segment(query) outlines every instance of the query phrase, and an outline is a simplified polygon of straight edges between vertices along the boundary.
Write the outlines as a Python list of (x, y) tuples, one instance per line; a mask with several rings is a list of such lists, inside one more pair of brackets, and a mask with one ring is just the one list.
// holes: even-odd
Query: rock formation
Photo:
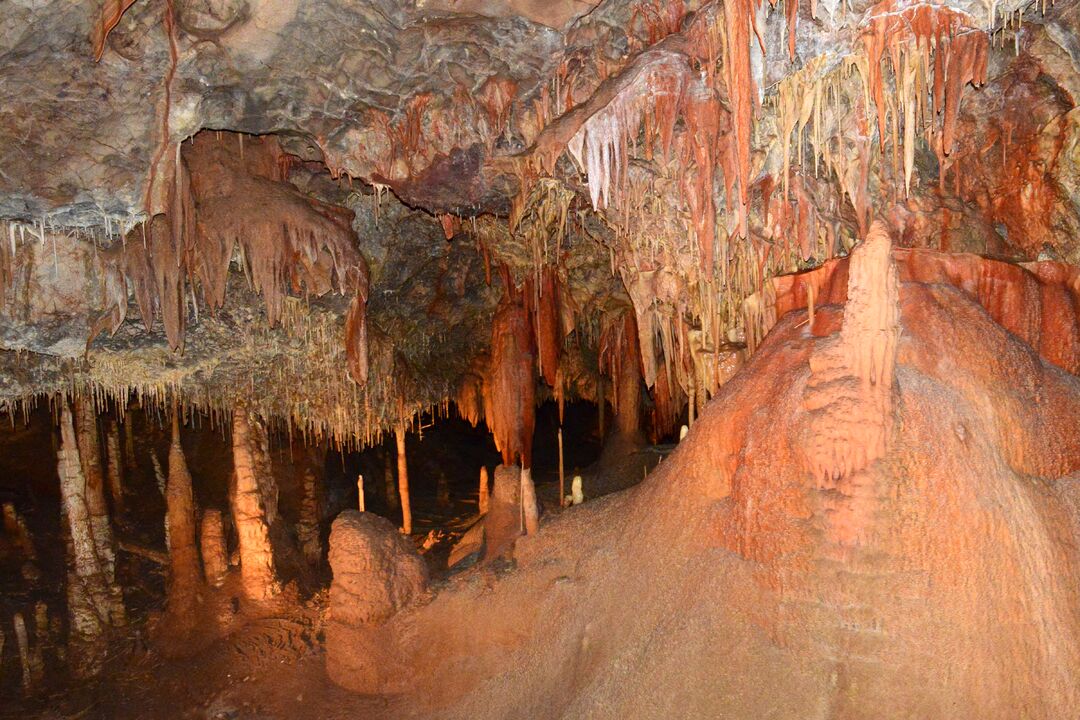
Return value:
[(219, 587), (223, 585), (229, 569), (226, 539), (221, 511), (216, 509), (206, 509), (203, 513), (200, 528), (200, 548), (205, 580), (210, 587)]
[[(125, 615), (122, 594), (115, 582), (112, 549), (105, 557), (98, 553), (107, 546), (107, 541), (94, 533), (108, 528), (108, 516), (95, 515), (90, 508), (100, 513), (103, 508), (103, 484), (91, 489), (87, 480), (71, 409), (66, 404), (62, 407), (60, 421), (61, 442), (58, 459), (64, 525), (67, 537), (67, 596), (70, 634), (69, 639), (72, 670), (79, 675), (92, 675), (98, 670), (107, 648), (104, 643), (109, 630), (124, 623)], [(100, 498), (90, 499), (91, 494), (99, 494)]]
[(233, 414), (232, 435), (235, 481), (231, 497), (233, 519), (239, 540), (240, 566), (243, 591), (248, 599), (258, 601), (267, 600), (278, 594), (280, 587), (275, 571), (273, 550), (270, 537), (270, 527), (276, 515), (276, 489), (265, 491), (272, 481), (265, 428), (260, 420), (240, 406)]
[(172, 434), (169, 455), (169, 471), (166, 492), (169, 567), (168, 578), (168, 612), (172, 620), (179, 625), (193, 622), (196, 607), (200, 599), (203, 576), (196, 537), (196, 514), (191, 479), (180, 438), (180, 419), (175, 413), (172, 422)]
[(427, 568), (410, 543), (389, 521), (369, 513), (348, 510), (336, 517), (331, 530), (329, 559), (334, 578), (330, 590), (330, 623), (327, 633), (327, 671), (334, 681), (361, 692), (383, 689), (401, 682), (399, 674), (405, 667), (401, 662), (385, 664), (386, 655), (376, 650), (387, 639), (380, 629), (388, 619), (421, 598), (427, 587)]

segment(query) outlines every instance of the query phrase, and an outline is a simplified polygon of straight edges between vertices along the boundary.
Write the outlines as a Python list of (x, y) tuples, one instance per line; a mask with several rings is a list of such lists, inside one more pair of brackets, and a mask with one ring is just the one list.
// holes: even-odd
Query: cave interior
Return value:
[(0, 13), (0, 717), (85, 718), (971, 718), (1069, 719), (1080, 703), (1080, 1), (1064, 0), (6, 0)]

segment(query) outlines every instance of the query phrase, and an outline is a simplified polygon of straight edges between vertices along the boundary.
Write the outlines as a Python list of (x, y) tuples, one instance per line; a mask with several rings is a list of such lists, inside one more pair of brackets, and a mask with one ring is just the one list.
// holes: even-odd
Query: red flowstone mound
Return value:
[(802, 309), (782, 317), (745, 368), (722, 389), (676, 451), (637, 488), (571, 509), (516, 546), (514, 571), (477, 570), (461, 575), (428, 604), (405, 609), (382, 625), (382, 644), (365, 643), (369, 661), (398, 669), (387, 696), (387, 716), (457, 718), (571, 717), (606, 718), (1074, 718), (1080, 696), (1080, 379), (1051, 364), (1005, 328), (1027, 304), (988, 304), (949, 284), (915, 282), (878, 227), (852, 255), (846, 306), (817, 303), (812, 325)]

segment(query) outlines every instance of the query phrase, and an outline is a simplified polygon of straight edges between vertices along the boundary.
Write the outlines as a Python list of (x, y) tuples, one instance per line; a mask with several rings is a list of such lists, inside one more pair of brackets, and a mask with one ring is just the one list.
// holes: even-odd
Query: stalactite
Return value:
[(492, 355), (489, 379), (485, 386), (485, 416), (505, 465), (515, 464), (520, 458), (523, 467), (531, 467), (531, 448), (535, 417), (535, 365), (531, 324), (525, 307), (519, 298), (514, 298), (512, 289), (508, 288), (507, 294), (500, 303), (492, 323)]
[(744, 238), (748, 236), (749, 200), (749, 190), (751, 167), (751, 139), (754, 98), (756, 91), (750, 68), (750, 32), (754, 17), (753, 8), (755, 0), (728, 0), (724, 5), (727, 56), (725, 66), (729, 101), (732, 107), (733, 122), (732, 126), (736, 173), (739, 189), (736, 211), (739, 223), (739, 234)]
[(195, 609), (200, 599), (202, 582), (202, 575), (196, 541), (196, 522), (192, 483), (180, 439), (180, 418), (174, 411), (169, 456), (166, 495), (167, 520), (169, 529), (168, 544), (169, 563), (167, 608), (172, 620), (183, 625), (193, 621)]
[(636, 319), (633, 312), (627, 310), (604, 325), (599, 346), (601, 372), (605, 372), (612, 378), (614, 385), (613, 401), (615, 414), (615, 426), (618, 432), (627, 437), (634, 437), (640, 432), (641, 410), (641, 387), (642, 377)]
[(560, 294), (556, 268), (550, 266), (544, 268), (539, 286), (539, 298), (536, 308), (536, 335), (537, 341), (539, 370), (546, 383), (554, 388), (557, 384), (557, 376), (564, 334), (560, 326), (559, 298)]
[(273, 513), (267, 506), (269, 498), (264, 496), (262, 488), (271, 469), (266, 447), (266, 431), (261, 421), (242, 407), (236, 407), (233, 416), (233, 452), (235, 475), (235, 486), (232, 493), (232, 511), (239, 541), (242, 586), (245, 594), (249, 599), (258, 601), (270, 599), (280, 593), (280, 586), (275, 573), (273, 552), (269, 532), (269, 527), (276, 512), (276, 496), (273, 500)]
[(214, 509), (206, 509), (203, 514), (200, 527), (200, 545), (205, 581), (209, 586), (217, 588), (223, 585), (228, 573), (228, 556), (226, 548), (226, 539), (221, 510)]

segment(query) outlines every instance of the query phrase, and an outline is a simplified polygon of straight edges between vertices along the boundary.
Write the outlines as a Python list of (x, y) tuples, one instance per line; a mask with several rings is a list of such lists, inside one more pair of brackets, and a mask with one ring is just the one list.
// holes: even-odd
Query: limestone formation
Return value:
[(486, 515), (489, 509), (489, 499), (490, 483), (488, 471), (486, 466), (481, 466), (479, 473), (478, 512), (480, 516)]
[(95, 542), (94, 530), (109, 526), (107, 515), (104, 523), (92, 521), (87, 483), (76, 437), (76, 431), (70, 408), (65, 404), (61, 409), (60, 423), (61, 439), (58, 461), (63, 519), (67, 537), (67, 596), (69, 619), (69, 643), (73, 672), (85, 676), (98, 672), (105, 650), (104, 643), (109, 629), (124, 624), (123, 600), (119, 587), (112, 581), (111, 562), (97, 553), (103, 543)]
[[(302, 492), (299, 519), (297, 525), (297, 538), (301, 553), (309, 564), (317, 565), (321, 562), (323, 553), (321, 527), (323, 508), (322, 483), (318, 465), (311, 456), (302, 461), (299, 472)], [(358, 483), (362, 493), (362, 479)]]
[(203, 575), (199, 562), (199, 554), (196, 536), (196, 519), (191, 477), (181, 443), (179, 418), (174, 413), (169, 456), (169, 472), (166, 493), (169, 567), (168, 578), (168, 610), (175, 622), (182, 623), (191, 621), (200, 598)]
[(110, 420), (106, 427), (106, 440), (107, 474), (109, 494), (109, 499), (111, 503), (113, 518), (118, 520), (124, 512), (124, 465), (125, 461), (121, 453), (121, 449), (118, 426), (115, 420)]
[(268, 600), (280, 593), (280, 585), (276, 575), (269, 528), (276, 513), (276, 485), (272, 497), (268, 498), (263, 489), (272, 485), (270, 460), (268, 455), (266, 431), (261, 421), (242, 407), (238, 407), (233, 414), (232, 435), (235, 483), (231, 496), (233, 520), (239, 540), (240, 567), (243, 591), (248, 599), (258, 601)]
[(427, 587), (427, 568), (409, 541), (386, 520), (370, 513), (344, 511), (332, 524), (330, 543), (330, 564), (335, 577), (331, 587), (331, 612), (334, 621), (354, 625), (381, 622), (419, 597)]
[(327, 632), (327, 671), (331, 678), (347, 687), (360, 691), (386, 687), (397, 668), (397, 662), (378, 648), (379, 627), (394, 615), (421, 598), (427, 587), (428, 578), (427, 567), (409, 540), (388, 521), (373, 514), (347, 510), (336, 518), (331, 528), (329, 558), (333, 576), (330, 592), (330, 622)]
[(402, 512), (402, 531), (407, 535), (412, 533), (412, 520), (405, 439), (405, 428), (399, 425), (395, 430), (395, 439), (397, 454), (397, 469), (398, 495)]
[(499, 556), (512, 546), (515, 539), (522, 534), (523, 522), (521, 503), (521, 493), (523, 485), (521, 478), (521, 469), (516, 466), (499, 465), (495, 469), (489, 512), (484, 517), (484, 530), (485, 542), (484, 559), (489, 560)]
[(224, 584), (229, 568), (228, 557), (226, 549), (226, 540), (221, 511), (216, 509), (207, 509), (203, 512), (200, 529), (200, 547), (204, 573), (206, 583), (212, 587), (220, 587)]
[(13, 618), (13, 624), (16, 640), (21, 671), (22, 687), (24, 694), (30, 694), (33, 690), (33, 677), (30, 654), (28, 634), (25, 621), (21, 613), (16, 613)]

